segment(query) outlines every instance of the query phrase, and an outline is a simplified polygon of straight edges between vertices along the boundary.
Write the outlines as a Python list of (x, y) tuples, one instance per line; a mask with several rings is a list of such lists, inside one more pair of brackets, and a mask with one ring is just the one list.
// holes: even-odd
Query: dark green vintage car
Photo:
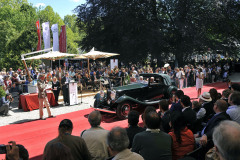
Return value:
[(169, 76), (165, 74), (149, 73), (145, 74), (140, 74), (138, 81), (128, 85), (116, 87), (110, 89), (105, 92), (101, 91), (97, 94), (95, 96), (94, 109), (99, 111), (117, 114), (120, 119), (126, 119), (128, 114), (130, 110), (136, 110), (142, 113), (147, 106), (153, 106), (157, 108), (159, 103), (162, 99), (170, 99), (172, 92), (177, 90), (177, 88), (171, 85), (171, 81)]

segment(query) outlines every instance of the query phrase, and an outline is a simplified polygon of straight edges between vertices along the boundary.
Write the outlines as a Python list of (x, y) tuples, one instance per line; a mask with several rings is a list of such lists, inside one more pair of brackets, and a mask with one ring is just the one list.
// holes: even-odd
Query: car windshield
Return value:
[(139, 83), (148, 84), (149, 78), (150, 80), (150, 85), (153, 84), (163, 84), (164, 82), (163, 81), (163, 77), (147, 77), (139, 76), (136, 81), (135, 83)]

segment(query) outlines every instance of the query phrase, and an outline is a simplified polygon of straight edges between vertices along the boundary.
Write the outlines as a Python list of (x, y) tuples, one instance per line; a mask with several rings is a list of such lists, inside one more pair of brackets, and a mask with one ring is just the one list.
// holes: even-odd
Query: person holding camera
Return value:
[(29, 155), (28, 151), (24, 146), (20, 144), (16, 144), (16, 142), (14, 141), (10, 141), (9, 143), (8, 141), (8, 145), (0, 145), (0, 154), (6, 154), (6, 158), (4, 159), (9, 160), (29, 160)]
[(12, 96), (10, 95), (12, 94), (5, 94), (5, 92), (2, 88), (1, 86), (0, 89), (0, 98), (1, 96), (0, 103), (0, 114), (3, 116), (10, 116), (9, 112), (8, 114), (10, 108), (10, 104), (13, 100)]

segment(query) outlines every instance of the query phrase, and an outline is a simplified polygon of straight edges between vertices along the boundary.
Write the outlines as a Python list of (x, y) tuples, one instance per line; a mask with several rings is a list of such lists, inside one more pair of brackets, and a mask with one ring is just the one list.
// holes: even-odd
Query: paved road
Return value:
[[(35, 110), (28, 112), (24, 112), (22, 109), (14, 108), (8, 113), (12, 116), (1, 117), (0, 115), (0, 126), (4, 126), (10, 124), (20, 123), (30, 121), (35, 120), (39, 118), (39, 110)], [(88, 97), (81, 98), (83, 103), (77, 105), (69, 106), (63, 106), (62, 102), (60, 102), (59, 106), (55, 107), (51, 107), (51, 111), (54, 116), (77, 111), (85, 109), (90, 108), (90, 105), (93, 105), (94, 99), (93, 95)], [(45, 107), (44, 110), (44, 117), (48, 117), (46, 108)], [(79, 102), (81, 102), (81, 99), (79, 99)]]

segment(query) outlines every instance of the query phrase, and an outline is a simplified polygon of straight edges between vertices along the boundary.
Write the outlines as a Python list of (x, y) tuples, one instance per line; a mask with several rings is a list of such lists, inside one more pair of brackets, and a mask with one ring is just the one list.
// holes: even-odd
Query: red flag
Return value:
[(39, 19), (36, 23), (37, 31), (38, 36), (38, 40), (37, 51), (40, 50), (41, 50), (41, 31)]
[(59, 41), (59, 51), (65, 53), (67, 52), (67, 47), (66, 42), (67, 44), (66, 39), (66, 26), (64, 25), (65, 26), (61, 26), (61, 29)]

